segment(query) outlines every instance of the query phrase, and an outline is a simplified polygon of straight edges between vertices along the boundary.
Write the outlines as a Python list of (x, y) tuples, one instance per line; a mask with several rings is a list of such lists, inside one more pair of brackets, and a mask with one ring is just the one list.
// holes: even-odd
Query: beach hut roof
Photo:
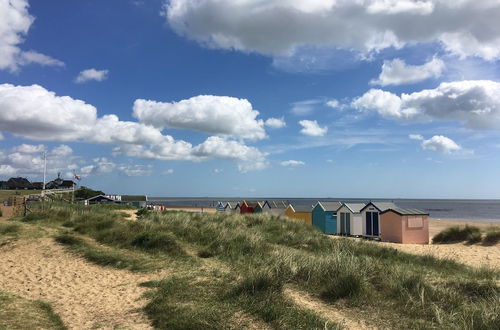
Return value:
[(311, 206), (305, 205), (294, 205), (290, 204), (290, 205), (296, 213), (297, 212), (311, 212), (312, 208)]
[(365, 204), (363, 203), (342, 203), (353, 213), (360, 213), (361, 211), (365, 206)]
[(397, 208), (395, 204), (391, 202), (371, 202), (371, 201), (368, 203), (360, 210), (361, 212), (366, 208), (370, 206), (373, 206), (379, 210), (379, 212), (385, 211), (386, 210), (392, 208), (392, 209)]
[(317, 205), (319, 204), (325, 211), (337, 211), (342, 205), (342, 203), (338, 201), (334, 201), (336, 202), (318, 202)]
[(400, 215), (429, 215), (429, 213), (416, 209), (406, 209), (400, 208), (394, 207), (396, 208), (390, 208), (383, 211), (379, 214), (383, 214), (391, 211)]
[(98, 200), (100, 201), (105, 200), (111, 202), (115, 202), (117, 201), (113, 199), (103, 195), (98, 195), (87, 199), (85, 200), (89, 202), (91, 201)]

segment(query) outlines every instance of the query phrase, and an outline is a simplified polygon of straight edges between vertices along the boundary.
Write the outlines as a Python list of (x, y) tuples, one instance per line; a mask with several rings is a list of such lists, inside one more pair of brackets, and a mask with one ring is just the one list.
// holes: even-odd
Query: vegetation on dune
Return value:
[(63, 330), (67, 329), (58, 315), (53, 310), (50, 304), (44, 301), (40, 300), (33, 301), (25, 299), (0, 291), (0, 329), (48, 329)]
[(83, 199), (83, 200), (100, 195), (104, 195), (104, 192), (98, 190), (94, 190), (90, 188), (83, 186), (79, 188), (74, 192), (76, 200), (77, 199)]
[(483, 240), (483, 244), (486, 245), (494, 245), (500, 242), (500, 228), (496, 227), (492, 228), (491, 228), (486, 231), (486, 234)]
[(483, 242), (484, 245), (493, 245), (497, 243), (500, 239), (500, 229), (496, 227), (489, 228), (486, 232), (486, 234), (483, 239), (482, 231), (478, 227), (466, 225), (465, 227), (454, 226), (445, 229), (433, 237), (433, 244), (444, 244), (465, 242), (469, 244), (473, 244)]
[(269, 215), (161, 213), (157, 212), (144, 213), (137, 221), (124, 220), (120, 213), (104, 206), (86, 207), (55, 204), (26, 216), (23, 221), (59, 227), (63, 234), (57, 238), (59, 242), (77, 250), (90, 260), (94, 257), (87, 253), (86, 235), (122, 253), (121, 257), (100, 259), (96, 262), (118, 268), (130, 261), (131, 252), (166, 258), (173, 276), (160, 281), (147, 284), (153, 289), (148, 295), (149, 301), (146, 311), (156, 327), (161, 329), (204, 328), (235, 328), (258, 322), (270, 328), (335, 329), (339, 325), (293, 302), (287, 295), (287, 288), (293, 287), (321, 300), (325, 306), (335, 306), (385, 328), (439, 328), (486, 329), (500, 327), (500, 291), (497, 285), (499, 274), (495, 270), (469, 267), (449, 260), (406, 254), (374, 243), (344, 239), (331, 239), (312, 227), (296, 221)]

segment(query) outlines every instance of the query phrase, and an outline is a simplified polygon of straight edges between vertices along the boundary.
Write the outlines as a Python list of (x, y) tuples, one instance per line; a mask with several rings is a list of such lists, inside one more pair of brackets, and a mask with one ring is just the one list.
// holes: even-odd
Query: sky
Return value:
[(500, 0), (487, 0), (108, 0), (68, 1), (0, 0), (0, 181), (19, 175), (33, 181), (42, 181), (44, 151), (47, 155), (48, 178), (60, 175), (71, 180), (74, 172), (82, 178), (79, 184), (115, 194), (146, 194), (150, 196), (195, 197), (213, 196), (230, 197), (449, 198), (500, 198)]

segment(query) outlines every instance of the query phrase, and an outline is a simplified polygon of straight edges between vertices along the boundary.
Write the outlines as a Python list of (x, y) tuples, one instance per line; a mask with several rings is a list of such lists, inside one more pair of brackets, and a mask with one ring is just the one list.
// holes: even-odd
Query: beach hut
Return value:
[(362, 235), (366, 237), (370, 237), (375, 238), (380, 236), (380, 213), (390, 208), (394, 208), (397, 206), (391, 202), (369, 202), (361, 209), (362, 223)]
[(284, 215), (290, 218), (296, 219), (310, 225), (312, 224), (311, 206), (307, 206), (295, 205), (289, 204), (284, 213)]
[(343, 204), (339, 202), (318, 202), (314, 207), (312, 211), (312, 224), (318, 228), (326, 234), (337, 234), (337, 211)]
[(381, 240), (384, 241), (406, 244), (428, 244), (429, 240), (428, 213), (415, 209), (390, 208), (380, 213), (381, 235)]
[(270, 214), (277, 216), (283, 216), (289, 204), (283, 201), (273, 201), (269, 203), (269, 204), (271, 208), (268, 210), (267, 211), (264, 207), (264, 212)]
[(337, 217), (338, 221), (337, 228), (337, 232), (341, 235), (349, 235), (360, 236), (363, 234), (362, 227), (362, 219), (361, 210), (365, 207), (365, 203), (343, 203), (341, 207), (337, 211)]
[(113, 203), (117, 203), (117, 201), (111, 198), (107, 197), (103, 195), (98, 195), (84, 200), (84, 205), (100, 204)]
[(259, 213), (257, 214), (263, 213), (263, 207), (261, 202), (256, 202), (253, 206), (253, 213)]
[(230, 202), (226, 202), (224, 206), (224, 212), (229, 213), (234, 211), (234, 209), (231, 204)]
[(220, 202), (217, 202), (216, 208), (216, 212), (221, 213), (221, 212), (225, 212), (225, 205), (224, 203), (219, 201)]
[(240, 214), (243, 214), (254, 213), (254, 209), (256, 202), (244, 201), (243, 200), (240, 204)]
[(232, 212), (237, 213), (241, 213), (241, 203), (239, 202), (237, 202), (232, 210)]

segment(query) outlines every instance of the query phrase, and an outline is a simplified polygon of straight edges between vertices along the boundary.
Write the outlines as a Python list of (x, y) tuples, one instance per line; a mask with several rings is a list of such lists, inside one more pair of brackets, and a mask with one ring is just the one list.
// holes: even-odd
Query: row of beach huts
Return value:
[(411, 244), (429, 244), (428, 213), (415, 209), (405, 209), (397, 207), (393, 202), (348, 203), (338, 201), (332, 202), (319, 201), (314, 205), (293, 205), (283, 201), (266, 200), (262, 201), (252, 201), (244, 200), (235, 204), (219, 202), (217, 206), (217, 212), (232, 212), (244, 214), (255, 213), (253, 214), (265, 213), (292, 218), (309, 225), (313, 225), (326, 234), (363, 237), (377, 239), (384, 241)]

